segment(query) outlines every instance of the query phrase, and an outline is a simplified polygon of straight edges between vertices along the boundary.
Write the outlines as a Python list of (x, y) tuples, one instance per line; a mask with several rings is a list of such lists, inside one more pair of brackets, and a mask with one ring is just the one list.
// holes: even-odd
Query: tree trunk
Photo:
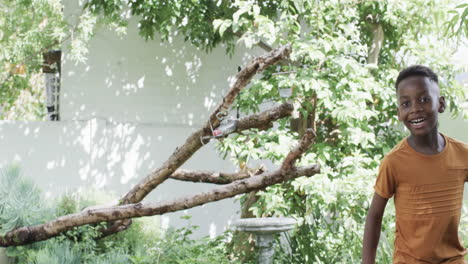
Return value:
[(367, 62), (369, 64), (373, 64), (377, 65), (378, 63), (379, 54), (384, 40), (384, 34), (382, 26), (380, 23), (372, 23), (372, 33), (373, 37), (372, 39), (372, 43), (369, 50)]

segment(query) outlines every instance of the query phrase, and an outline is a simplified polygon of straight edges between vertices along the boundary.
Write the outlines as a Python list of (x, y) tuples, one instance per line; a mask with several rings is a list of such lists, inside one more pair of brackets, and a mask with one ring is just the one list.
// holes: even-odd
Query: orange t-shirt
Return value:
[(468, 145), (445, 136), (446, 145), (441, 153), (434, 155), (425, 155), (415, 151), (408, 143), (406, 139), (402, 140), (395, 148), (386, 155), (382, 161), (374, 188), (377, 194), (385, 198), (389, 198), (393, 196), (396, 210), (396, 223), (393, 264), (439, 264), (443, 263), (458, 264), (464, 263), (463, 258), (466, 252), (459, 239), (458, 232), (463, 198), (464, 182), (468, 180)]

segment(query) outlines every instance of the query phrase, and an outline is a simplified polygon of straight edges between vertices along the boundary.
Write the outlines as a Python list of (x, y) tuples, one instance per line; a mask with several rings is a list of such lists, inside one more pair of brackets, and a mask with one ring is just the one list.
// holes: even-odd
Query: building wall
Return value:
[(239, 50), (232, 58), (225, 54), (224, 47), (219, 47), (208, 54), (183, 41), (180, 37), (174, 36), (169, 42), (145, 41), (137, 34), (135, 21), (129, 24), (128, 34), (121, 38), (112, 32), (100, 31), (93, 39), (86, 64), (76, 65), (65, 58), (63, 69), (61, 107), (61, 120), (86, 120), (96, 117), (114, 121), (158, 124), (162, 126), (171, 125), (189, 127), (198, 127), (202, 124), (227, 91), (231, 80), (238, 71), (238, 67), (244, 65), (250, 58), (243, 50)]

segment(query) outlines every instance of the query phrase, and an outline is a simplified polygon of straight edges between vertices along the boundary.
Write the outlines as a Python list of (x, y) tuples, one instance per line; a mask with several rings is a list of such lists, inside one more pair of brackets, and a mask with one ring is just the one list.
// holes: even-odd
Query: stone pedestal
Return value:
[(273, 245), (276, 234), (287, 231), (293, 229), (295, 224), (296, 224), (296, 220), (292, 218), (247, 218), (245, 219), (240, 219), (235, 221), (234, 224), (236, 226), (237, 230), (252, 233), (257, 236), (256, 240), (256, 244), (259, 250), (259, 264), (271, 264), (274, 252)]

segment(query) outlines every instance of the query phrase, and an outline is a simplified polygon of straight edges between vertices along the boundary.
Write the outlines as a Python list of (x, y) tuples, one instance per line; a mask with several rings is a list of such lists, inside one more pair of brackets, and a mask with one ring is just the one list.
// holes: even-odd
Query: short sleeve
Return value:
[(392, 197), (395, 194), (396, 190), (396, 178), (388, 159), (384, 158), (380, 164), (378, 176), (374, 187), (375, 192), (382, 197), (388, 199)]

